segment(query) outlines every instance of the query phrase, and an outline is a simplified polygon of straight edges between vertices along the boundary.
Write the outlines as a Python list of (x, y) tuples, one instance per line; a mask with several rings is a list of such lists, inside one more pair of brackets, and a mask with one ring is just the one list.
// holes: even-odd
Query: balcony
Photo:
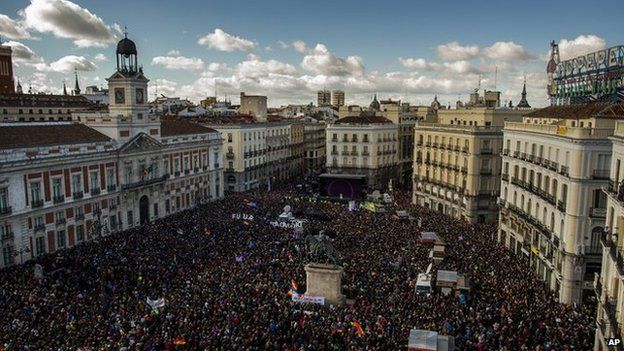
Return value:
[(189, 175), (190, 173), (190, 169), (185, 169), (184, 172), (185, 175)]
[(507, 156), (509, 156), (510, 152), (510, 150), (506, 148), (504, 150), (503, 148), (502, 155)]
[[(175, 177), (179, 177), (180, 175), (180, 171), (175, 171), (174, 174)], [(123, 190), (123, 185), (122, 188)]]
[(557, 203), (557, 207), (560, 211), (565, 212), (566, 210), (566, 203), (564, 201), (560, 200)]
[[(422, 146), (423, 145), (423, 141), (420, 140), (416, 142), (416, 146)], [(365, 142), (367, 142), (366, 140)]]
[[(368, 138), (364, 138), (362, 142), (367, 143), (369, 142), (369, 139)], [(421, 141), (419, 145), (422, 145), (422, 141)]]
[(509, 174), (507, 173), (503, 173), (501, 176), (502, 180), (507, 181), (509, 180)]
[(465, 167), (461, 167), (461, 172), (465, 174), (467, 174), (467, 167), (463, 166)]
[(542, 163), (543, 162), (543, 158), (539, 156), (535, 157), (533, 162), (536, 164), (538, 164), (538, 165)]
[(334, 142), (338, 142), (338, 138), (332, 138), (331, 141)]
[(490, 169), (480, 169), (480, 174), (483, 175), (490, 175), (492, 174), (492, 170)]
[(8, 240), (13, 240), (14, 238), (14, 233), (12, 232), (6, 232), (1, 236), (1, 240), (3, 241)]
[(331, 155), (338, 155), (339, 154), (338, 151), (334, 150), (332, 150), (331, 153)]
[(527, 154), (523, 152), (521, 152), (519, 158), (522, 160), (526, 160), (527, 158)]
[(85, 217), (84, 213), (78, 213), (75, 215), (75, 219), (76, 221), (80, 220), (84, 220)]
[(227, 152), (226, 154), (226, 158), (229, 159), (234, 159), (235, 156), (233, 152)]
[(469, 153), (469, 148), (465, 146), (464, 147), (463, 146), (461, 150), (463, 153), (467, 153), (465, 154)]
[(8, 206), (4, 207), (0, 207), (0, 216), (3, 215), (7, 215), (12, 213), (12, 208), (11, 206)]
[(143, 180), (140, 181), (127, 184), (122, 184), (121, 186), (121, 190), (128, 190), (140, 187), (147, 186), (163, 182), (167, 179), (164, 175), (160, 177)]
[(58, 195), (60, 196), (54, 196), (53, 199), (53, 203), (56, 204), (63, 203), (65, 199), (66, 198), (62, 195)]
[(38, 208), (43, 207), (44, 203), (44, 201), (43, 199), (39, 199), (37, 200), (32, 200), (31, 205), (32, 208)]
[(351, 151), (350, 155), (353, 156), (358, 156), (358, 152), (356, 151)]
[(594, 169), (592, 174), (592, 178), (594, 179), (598, 179), (603, 180), (609, 179), (610, 174), (610, 170), (606, 169)]
[[(569, 167), (567, 166), (563, 166), (563, 164), (560, 168), (559, 173), (565, 176), (569, 176)], [(607, 178), (608, 180), (608, 175)]]
[(37, 224), (35, 224), (33, 229), (34, 229), (35, 232), (40, 231), (44, 231), (45, 229), (45, 224), (41, 223)]
[(66, 219), (64, 218), (57, 218), (55, 222), (57, 226), (58, 225), (62, 225), (66, 223)]
[(455, 152), (459, 152), (460, 150), (460, 149), (459, 145), (455, 145), (454, 147), (453, 145), (453, 149)]
[(548, 164), (548, 168), (552, 170), (553, 171), (557, 171), (558, 167), (559, 166), (557, 162), (549, 161)]
[(514, 151), (512, 155), (513, 155), (514, 158), (518, 158), (519, 156), (519, 151)]
[(492, 148), (481, 148), (480, 153), (480, 154), (485, 155), (491, 155), (493, 152)]
[(590, 212), (589, 216), (591, 217), (598, 218), (606, 218), (606, 214), (607, 212), (606, 208), (595, 208), (591, 207), (589, 212)]
[(109, 184), (107, 187), (107, 191), (110, 192), (112, 192), (116, 190), (116, 185), (112, 184)]
[(93, 196), (99, 195), (101, 192), (100, 188), (92, 188), (94, 189), (90, 189), (90, 194)]
[(79, 192), (74, 192), (72, 195), (73, 199), (76, 200), (74, 199), (79, 199), (83, 198), (84, 194), (82, 191), (77, 191)]
[(368, 156), (371, 154), (367, 151), (363, 151), (362, 154), (364, 156)]

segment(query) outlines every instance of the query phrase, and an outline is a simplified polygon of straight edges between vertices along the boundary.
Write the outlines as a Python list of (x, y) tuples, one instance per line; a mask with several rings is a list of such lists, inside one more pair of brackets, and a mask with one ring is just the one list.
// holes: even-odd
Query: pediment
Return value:
[(163, 146), (159, 141), (155, 139), (144, 133), (141, 133), (136, 136), (127, 142), (120, 148), (119, 153), (127, 153), (140, 152), (154, 150), (160, 150)]

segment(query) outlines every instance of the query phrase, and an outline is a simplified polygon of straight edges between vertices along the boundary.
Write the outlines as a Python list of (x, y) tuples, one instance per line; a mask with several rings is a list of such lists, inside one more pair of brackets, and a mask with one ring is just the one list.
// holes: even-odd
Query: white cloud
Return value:
[(471, 46), (461, 46), (458, 42), (454, 41), (449, 43), (437, 46), (437, 54), (440, 59), (444, 61), (450, 61), (465, 60), (477, 56), (479, 53), (479, 49), (477, 45)]
[(292, 45), (295, 50), (296, 51), (300, 53), (305, 53), (307, 49), (306, 47), (306, 43), (303, 41), (299, 40), (292, 42)]
[(154, 95), (156, 94), (160, 95), (171, 96), (175, 95), (178, 88), (178, 84), (176, 82), (165, 79), (160, 78), (154, 80), (150, 84), (150, 90)]
[(3, 45), (10, 46), (12, 50), (12, 58), (17, 67), (21, 64), (31, 65), (39, 63), (43, 61), (39, 56), (37, 56), (33, 50), (24, 44), (16, 41), (8, 41), (10, 42), (3, 43)]
[(38, 71), (48, 72), (69, 73), (75, 70), (80, 71), (95, 71), (99, 67), (84, 57), (82, 56), (69, 55), (48, 64), (43, 63), (35, 65)]
[(561, 60), (565, 60), (603, 49), (607, 46), (605, 40), (595, 35), (581, 35), (571, 40), (566, 39), (562, 39), (559, 44), (559, 48)]
[(231, 52), (237, 50), (242, 51), (246, 51), (254, 48), (256, 44), (249, 40), (236, 36), (230, 34), (225, 32), (221, 28), (216, 28), (213, 33), (208, 34), (198, 40), (198, 45), (206, 45), (212, 48), (220, 51)]
[(272, 51), (272, 47), (270, 46), (265, 46), (264, 49), (264, 51), (268, 51), (266, 52)]
[(177, 50), (173, 49), (175, 50), (171, 50), (166, 54), (169, 56), (181, 56), (181, 52), (178, 50)]
[(283, 50), (284, 49), (285, 49), (289, 47), (289, 45), (283, 41), (282, 40), (278, 40), (277, 42)]
[(152, 59), (152, 65), (158, 65), (162, 66), (167, 69), (174, 70), (201, 70), (204, 66), (204, 62), (200, 58), (192, 57), (190, 58), (182, 56), (157, 56)]
[(325, 45), (318, 43), (316, 47), (308, 52), (301, 62), (301, 67), (305, 69), (322, 75), (335, 76), (362, 75), (364, 72), (364, 67), (362, 58), (358, 56), (349, 56), (346, 58), (341, 58), (329, 51)]
[(223, 63), (219, 63), (213, 62), (208, 65), (208, 70), (212, 72), (214, 72), (222, 70), (227, 70), (228, 68), (227, 64)]
[(421, 58), (405, 58), (399, 57), (399, 61), (403, 66), (408, 68), (423, 69), (429, 69), (430, 65), (425, 59)]
[(444, 71), (448, 73), (457, 73), (461, 74), (468, 73), (472, 73), (477, 74), (482, 72), (480, 69), (474, 66), (469, 62), (465, 60), (458, 60), (460, 61), (448, 62), (444, 62), (443, 67)]
[(44, 33), (51, 33), (60, 38), (65, 38), (74, 40), (74, 44), (80, 47), (104, 47), (116, 40), (115, 29), (108, 25), (99, 17), (95, 15), (88, 10), (72, 2), (65, 0), (31, 0), (31, 4), (22, 11), (24, 22), (28, 28)]
[(483, 50), (483, 54), (487, 57), (499, 61), (527, 61), (538, 58), (537, 56), (529, 52), (520, 45), (511, 41), (509, 42), (495, 42), (492, 46), (488, 47)]
[(4, 14), (0, 14), (0, 35), (1, 35), (10, 39), (33, 39), (31, 35), (24, 26), (23, 23), (14, 20)]
[(274, 60), (262, 61), (257, 55), (250, 54), (247, 60), (240, 63), (236, 66), (236, 71), (239, 76), (247, 78), (256, 78), (272, 74), (285, 75), (294, 75), (298, 71), (291, 65)]
[(99, 53), (94, 56), (94, 61), (99, 62), (107, 61), (108, 60), (106, 56), (102, 53)]

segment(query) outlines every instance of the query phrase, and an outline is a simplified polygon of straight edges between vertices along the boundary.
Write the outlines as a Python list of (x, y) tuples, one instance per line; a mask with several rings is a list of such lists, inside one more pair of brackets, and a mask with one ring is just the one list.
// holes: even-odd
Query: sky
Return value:
[(196, 102), (215, 93), (238, 103), (239, 93), (267, 95), (269, 106), (315, 102), (318, 89), (343, 89), (348, 104), (369, 104), (374, 93), (381, 99), (398, 99), (415, 104), (429, 104), (436, 94), (442, 104), (454, 104), (459, 99), (464, 100), (476, 88), (502, 91), (502, 101), (518, 102), (525, 77), (529, 103), (537, 107), (546, 105), (546, 63), (551, 39), (559, 43), (562, 60), (623, 43), (619, 25), (624, 7), (622, 0), (602, 0), (598, 10), (592, 2), (574, 0), (526, 1), (394, 1), (336, 0), (294, 1), (214, 1), (74, 0), (11, 0), (0, 2), (0, 38), (13, 48), (14, 72), (26, 91), (61, 93), (64, 81), (73, 88), (74, 70), (78, 72), (81, 86), (94, 85), (106, 87), (106, 79), (115, 71), (115, 47), (127, 28), (128, 37), (137, 44), (139, 61), (150, 81), (149, 99), (161, 94), (189, 99)]

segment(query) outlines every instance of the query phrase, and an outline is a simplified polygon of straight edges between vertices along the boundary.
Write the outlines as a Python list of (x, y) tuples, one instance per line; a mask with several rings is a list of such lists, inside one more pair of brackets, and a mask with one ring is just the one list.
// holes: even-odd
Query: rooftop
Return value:
[(542, 118), (571, 119), (600, 118), (624, 118), (624, 104), (598, 103), (589, 103), (591, 104), (568, 105), (554, 105), (531, 112), (525, 115), (525, 117)]
[(166, 137), (178, 135), (200, 134), (211, 133), (216, 133), (217, 131), (211, 128), (195, 123), (179, 119), (161, 119), (161, 136)]
[(103, 134), (85, 125), (77, 123), (65, 123), (61, 122), (49, 123), (41, 123), (31, 122), (29, 123), (12, 123), (0, 124), (0, 149), (5, 149), (44, 146), (63, 145), (93, 143), (110, 141), (111, 139)]
[(392, 124), (392, 122), (384, 117), (378, 116), (371, 116), (364, 115), (360, 116), (349, 116), (342, 118), (338, 119), (334, 124)]
[(0, 94), (0, 106), (5, 107), (52, 107), (56, 108), (61, 107), (89, 107), (92, 103), (88, 99), (82, 96), (63, 95), (41, 94)]

